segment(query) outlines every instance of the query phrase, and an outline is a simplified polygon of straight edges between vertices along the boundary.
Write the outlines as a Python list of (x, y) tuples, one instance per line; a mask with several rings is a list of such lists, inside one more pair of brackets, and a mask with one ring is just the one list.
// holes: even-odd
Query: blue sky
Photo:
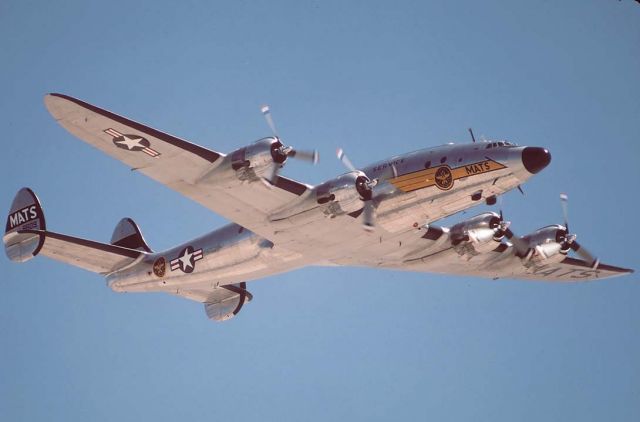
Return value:
[[(53, 121), (42, 104), (43, 94), (54, 91), (69, 94), (225, 153), (270, 133), (258, 109), (268, 102), (283, 138), (300, 148), (318, 148), (322, 158), (317, 168), (291, 162), (284, 174), (314, 184), (343, 171), (333, 152), (342, 146), (357, 166), (396, 154), (451, 141), (467, 142), (469, 125), (476, 134), (550, 148), (553, 163), (524, 186), (526, 195), (506, 194), (504, 210), (519, 234), (562, 220), (558, 193), (570, 194), (570, 221), (580, 240), (605, 262), (637, 269), (640, 102), (640, 5), (632, 1), (572, 1), (348, 2), (269, 1), (205, 2), (49, 2), (5, 1), (0, 3), (0, 112), (3, 117), (0, 203), (7, 211), (16, 190), (29, 185), (41, 196), (50, 229), (106, 242), (120, 217), (136, 219), (152, 248), (161, 250), (224, 224), (225, 220), (76, 140)], [(584, 285), (561, 285), (345, 268), (308, 268), (248, 284), (255, 298), (236, 319), (220, 325), (209, 322), (199, 304), (159, 294), (114, 294), (97, 275), (42, 258), (21, 266), (0, 258), (3, 293), (0, 297), (0, 420), (314, 420), (381, 420), (428, 417), (435, 420), (640, 420), (640, 289), (637, 275)]]

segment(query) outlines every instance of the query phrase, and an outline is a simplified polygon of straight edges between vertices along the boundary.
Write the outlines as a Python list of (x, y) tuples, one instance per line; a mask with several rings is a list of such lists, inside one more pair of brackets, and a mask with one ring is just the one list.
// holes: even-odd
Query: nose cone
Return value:
[(551, 160), (551, 156), (548, 150), (543, 148), (537, 147), (525, 147), (522, 152), (522, 160), (523, 164), (527, 171), (533, 174), (537, 173), (543, 169), (549, 164)]

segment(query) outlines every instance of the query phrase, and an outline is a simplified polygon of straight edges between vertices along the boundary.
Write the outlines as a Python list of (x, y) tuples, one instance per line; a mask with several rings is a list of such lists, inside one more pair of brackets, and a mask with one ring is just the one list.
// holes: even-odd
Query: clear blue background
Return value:
[[(67, 93), (216, 150), (227, 152), (269, 134), (258, 107), (268, 102), (284, 140), (302, 148), (319, 148), (322, 160), (317, 168), (291, 162), (284, 174), (314, 184), (343, 171), (333, 152), (341, 145), (357, 165), (452, 140), (467, 142), (469, 125), (480, 135), (550, 148), (552, 165), (524, 186), (526, 196), (507, 194), (504, 207), (515, 231), (522, 234), (561, 220), (558, 193), (569, 192), (571, 223), (582, 242), (608, 263), (638, 268), (638, 184), (640, 180), (640, 5), (631, 1), (388, 1), (128, 2), (0, 1), (0, 111), (2, 127), (0, 206), (7, 210), (17, 189), (29, 185), (41, 196), (50, 229), (106, 242), (120, 217), (134, 217), (154, 249), (163, 249), (226, 223), (223, 219), (76, 140), (53, 121), (41, 102), (45, 92)], [(250, 283), (255, 299), (233, 320), (219, 325), (208, 321), (200, 304), (164, 295), (117, 294), (107, 289), (99, 276), (43, 258), (19, 266), (0, 258), (0, 421), (69, 420), (391, 420), (402, 419), (521, 421), (557, 420), (640, 421), (640, 288), (637, 275), (582, 285), (561, 285), (345, 268), (310, 268)]]

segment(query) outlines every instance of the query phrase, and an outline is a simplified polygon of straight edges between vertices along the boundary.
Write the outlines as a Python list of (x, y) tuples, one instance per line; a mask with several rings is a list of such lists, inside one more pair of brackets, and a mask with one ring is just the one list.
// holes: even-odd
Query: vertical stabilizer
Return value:
[(28, 188), (22, 188), (17, 193), (12, 203), (7, 219), (3, 240), (5, 247), (5, 251), (10, 260), (17, 262), (23, 262), (32, 258), (38, 254), (44, 243), (44, 235), (27, 231), (39, 230), (43, 232), (46, 228), (44, 214), (40, 205), (38, 198), (32, 190)]
[(144, 239), (140, 230), (136, 223), (130, 218), (123, 218), (117, 225), (111, 238), (111, 244), (114, 245), (136, 250), (143, 251), (151, 253), (152, 251), (149, 247)]

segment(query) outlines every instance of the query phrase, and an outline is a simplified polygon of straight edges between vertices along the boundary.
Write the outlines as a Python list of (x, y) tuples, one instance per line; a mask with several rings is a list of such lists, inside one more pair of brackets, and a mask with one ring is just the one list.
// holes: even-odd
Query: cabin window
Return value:
[(487, 149), (491, 148), (491, 144), (489, 144), (486, 146), (486, 150)]
[(431, 161), (429, 160), (425, 162), (424, 166), (425, 168), (429, 168), (431, 165)]
[(462, 161), (462, 157), (461, 156), (458, 160), (458, 162), (461, 162)]
[(440, 163), (442, 163), (446, 162), (447, 158), (445, 155), (444, 158), (443, 156), (440, 160)]

